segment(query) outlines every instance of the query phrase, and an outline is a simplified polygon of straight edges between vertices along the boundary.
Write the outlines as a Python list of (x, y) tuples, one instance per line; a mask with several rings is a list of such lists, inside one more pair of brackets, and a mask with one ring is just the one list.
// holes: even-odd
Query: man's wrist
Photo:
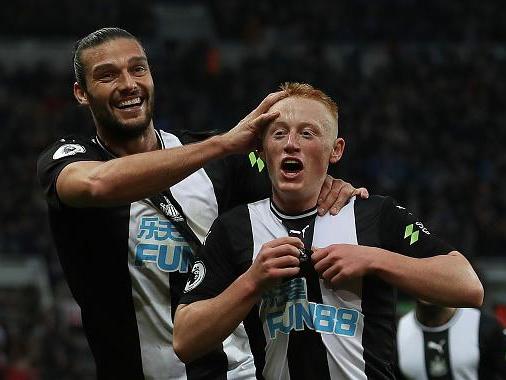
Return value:
[(231, 145), (226, 136), (226, 134), (221, 134), (212, 137), (207, 140), (213, 147), (216, 151), (219, 159), (220, 158), (221, 158), (234, 153)]
[(256, 302), (260, 299), (262, 294), (262, 290), (261, 286), (257, 283), (248, 272), (243, 273), (239, 278), (240, 285), (243, 290), (244, 298), (247, 299), (252, 299)]
[(378, 275), (387, 271), (386, 265), (388, 264), (388, 251), (375, 247), (367, 247), (368, 252), (372, 258), (369, 267), (368, 273), (375, 275)]

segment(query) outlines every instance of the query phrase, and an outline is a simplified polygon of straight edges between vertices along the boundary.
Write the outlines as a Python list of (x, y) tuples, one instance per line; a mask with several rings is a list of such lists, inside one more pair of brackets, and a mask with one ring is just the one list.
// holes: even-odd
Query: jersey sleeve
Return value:
[(493, 315), (482, 312), (480, 317), (479, 332), (480, 366), (479, 370), (480, 374), (480, 378), (493, 380), (506, 379), (506, 330)]
[(53, 207), (59, 208), (61, 204), (56, 191), (56, 181), (62, 169), (71, 163), (79, 161), (89, 161), (102, 160), (92, 143), (85, 140), (74, 137), (62, 138), (42, 152), (38, 158), (37, 167), (37, 172), (38, 178), (48, 203)]
[(259, 156), (257, 152), (251, 152), (247, 155), (232, 155), (227, 158), (228, 169), (231, 180), (231, 185), (232, 189), (230, 201), (230, 207), (234, 207), (243, 204), (254, 202), (271, 196), (271, 183), (268, 174), (266, 164)]
[(397, 253), (412, 257), (419, 258), (430, 257), (448, 253), (455, 250), (452, 246), (430, 232), (420, 220), (412, 213), (404, 207), (397, 204), (397, 203), (392, 197), (385, 197), (380, 214), (380, 237), (383, 247)]
[(234, 252), (227, 234), (227, 228), (219, 217), (213, 224), (206, 238), (204, 245), (202, 246), (193, 266), (180, 301), (181, 304), (187, 304), (201, 300), (212, 298), (218, 295), (230, 285), (237, 278), (237, 269), (232, 258)]

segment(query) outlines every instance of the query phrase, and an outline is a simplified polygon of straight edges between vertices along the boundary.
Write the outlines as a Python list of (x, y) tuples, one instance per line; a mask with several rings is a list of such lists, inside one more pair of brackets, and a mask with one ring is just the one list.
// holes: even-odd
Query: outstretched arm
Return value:
[(231, 333), (247, 315), (251, 309), (260, 299), (262, 292), (277, 283), (283, 278), (294, 276), (299, 272), (299, 248), (303, 247), (302, 243), (298, 238), (288, 237), (283, 237), (264, 244), (251, 267), (228, 287), (225, 291), (213, 298), (192, 303), (179, 305), (175, 314), (174, 333), (174, 349), (179, 358), (186, 363), (190, 362), (207, 353), (217, 346)]
[(153, 195), (180, 181), (203, 166), (207, 162), (213, 159), (221, 158), (229, 154), (246, 152), (255, 147), (262, 129), (278, 116), (278, 113), (267, 112), (272, 105), (285, 96), (283, 91), (268, 95), (257, 108), (239, 122), (237, 126), (225, 134), (213, 137), (202, 142), (165, 150), (160, 150), (130, 155), (105, 162), (93, 161), (80, 161), (69, 164), (59, 174), (56, 184), (58, 196), (63, 203), (76, 207), (96, 207), (120, 205), (148, 197)]

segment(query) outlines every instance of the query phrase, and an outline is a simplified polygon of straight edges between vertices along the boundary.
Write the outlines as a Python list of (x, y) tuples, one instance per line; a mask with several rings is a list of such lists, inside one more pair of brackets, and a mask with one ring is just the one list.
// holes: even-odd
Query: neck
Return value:
[(455, 308), (446, 307), (429, 304), (425, 304), (417, 303), (416, 312), (416, 317), (419, 322), (428, 327), (436, 327), (441, 326), (447, 323), (454, 315), (457, 309)]
[(318, 198), (318, 194), (304, 197), (299, 194), (291, 194), (287, 192), (280, 193), (273, 188), (273, 195), (272, 199), (276, 206), (282, 211), (288, 214), (297, 214), (305, 211), (315, 207), (317, 203)]
[(141, 135), (129, 138), (119, 138), (103, 130), (97, 130), (97, 135), (104, 144), (106, 148), (119, 157), (125, 156), (138, 153), (142, 153), (152, 151), (159, 149), (159, 145), (157, 136), (152, 123), (150, 125)]

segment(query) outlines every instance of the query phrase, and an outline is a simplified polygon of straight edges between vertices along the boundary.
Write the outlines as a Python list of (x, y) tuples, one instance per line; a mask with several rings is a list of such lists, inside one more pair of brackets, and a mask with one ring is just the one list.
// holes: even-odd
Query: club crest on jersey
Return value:
[(85, 153), (86, 151), (85, 147), (81, 145), (77, 144), (65, 144), (58, 148), (54, 154), (53, 155), (53, 159), (56, 160), (65, 157), (74, 155), (80, 153)]
[(161, 202), (160, 207), (164, 214), (170, 218), (172, 220), (179, 222), (183, 221), (184, 219), (178, 211), (173, 205), (168, 198), (164, 195), (163, 197), (165, 201), (165, 203)]
[(185, 287), (184, 292), (186, 293), (192, 290), (198, 286), (203, 280), (205, 276), (206, 272), (205, 264), (201, 261), (196, 261), (192, 268), (192, 269)]
[(287, 281), (267, 292), (262, 297), (262, 301), (260, 307), (260, 318), (266, 326), (269, 333), (270, 339), (276, 339), (278, 333), (289, 334), (291, 330), (301, 331), (307, 328), (314, 330), (320, 333), (332, 334), (342, 336), (355, 336), (358, 322), (360, 314), (357, 310), (337, 307), (330, 305), (309, 302), (307, 295), (306, 278), (296, 278)]

